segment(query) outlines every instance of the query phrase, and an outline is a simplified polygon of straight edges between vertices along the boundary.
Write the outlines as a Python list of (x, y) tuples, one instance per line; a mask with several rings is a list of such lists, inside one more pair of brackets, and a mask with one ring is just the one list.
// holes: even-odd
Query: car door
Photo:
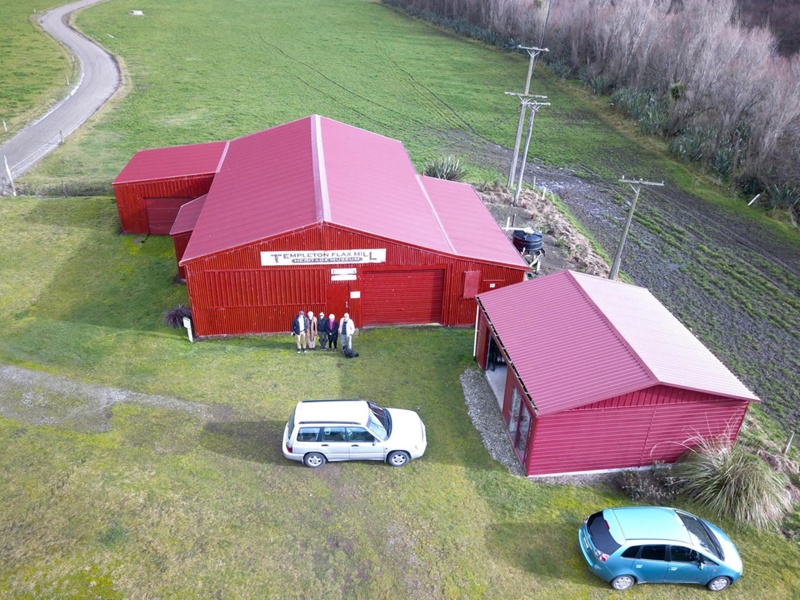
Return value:
[(634, 561), (633, 568), (634, 573), (638, 581), (643, 582), (662, 582), (665, 580), (669, 564), (667, 560), (667, 546), (659, 544), (657, 545), (642, 545), (639, 557)]
[(348, 460), (350, 456), (349, 444), (347, 437), (346, 427), (340, 426), (327, 426), (322, 428), (319, 446), (319, 451), (323, 453), (329, 461), (335, 461)]
[(362, 427), (347, 427), (347, 437), (348, 435), (350, 458), (352, 460), (384, 460), (384, 451), (382, 443), (375, 438), (369, 431)]
[(672, 545), (670, 548), (670, 560), (665, 581), (673, 583), (705, 583), (710, 578), (702, 566), (701, 557), (699, 553), (693, 549), (682, 545)]

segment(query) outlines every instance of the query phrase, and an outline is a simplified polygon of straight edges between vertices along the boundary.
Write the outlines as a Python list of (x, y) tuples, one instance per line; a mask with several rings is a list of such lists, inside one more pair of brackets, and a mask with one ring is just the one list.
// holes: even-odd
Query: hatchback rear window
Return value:
[(610, 533), (609, 526), (603, 516), (602, 510), (590, 516), (587, 520), (587, 526), (593, 545), (599, 550), (606, 554), (610, 555), (614, 553), (620, 546)]

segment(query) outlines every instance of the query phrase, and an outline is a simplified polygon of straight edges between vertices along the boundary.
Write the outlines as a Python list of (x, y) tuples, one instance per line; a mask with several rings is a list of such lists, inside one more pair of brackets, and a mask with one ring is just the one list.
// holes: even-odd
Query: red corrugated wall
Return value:
[[(292, 319), (300, 308), (317, 312), (333, 310), (326, 305), (330, 287), (342, 285), (330, 281), (330, 270), (337, 265), (285, 267), (261, 267), (260, 251), (282, 251), (385, 248), (388, 253), (386, 263), (363, 265), (341, 265), (357, 269), (357, 280), (348, 282), (350, 293), (360, 292), (364, 272), (395, 271), (401, 267), (423, 271), (442, 269), (444, 273), (441, 313), (441, 325), (470, 325), (474, 324), (476, 301), (472, 298), (462, 299), (463, 272), (479, 270), (483, 273), (480, 291), (487, 291), (491, 281), (498, 287), (523, 281), (525, 269), (459, 259), (328, 224), (317, 225), (279, 237), (188, 261), (184, 264), (196, 334), (202, 336), (288, 331)], [(352, 299), (348, 309), (359, 328), (363, 326), (360, 317), (364, 305), (373, 299), (362, 295), (361, 299)], [(401, 313), (395, 321), (381, 324), (403, 324)]]
[(150, 234), (146, 211), (145, 198), (185, 198), (189, 200), (197, 198), (208, 192), (214, 177), (214, 173), (208, 174), (155, 181), (147, 181), (116, 184), (114, 188), (117, 206), (123, 232), (129, 233)]
[(575, 409), (537, 419), (532, 430), (532, 449), (526, 470), (528, 475), (538, 475), (646, 466), (650, 466), (656, 461), (671, 463), (683, 454), (694, 438), (724, 435), (735, 440), (749, 405), (747, 401), (727, 399), (708, 394), (659, 385), (645, 390)]

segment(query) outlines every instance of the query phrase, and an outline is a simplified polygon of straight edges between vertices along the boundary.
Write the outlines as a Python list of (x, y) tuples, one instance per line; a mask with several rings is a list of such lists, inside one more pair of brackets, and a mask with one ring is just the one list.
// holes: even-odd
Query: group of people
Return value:
[(338, 342), (341, 337), (341, 347), (343, 352), (347, 349), (352, 350), (352, 337), (355, 332), (354, 324), (348, 313), (344, 314), (341, 321), (337, 321), (335, 315), (331, 314), (326, 317), (324, 313), (320, 312), (318, 317), (311, 311), (305, 312), (301, 310), (292, 322), (291, 331), (296, 341), (298, 353), (306, 353), (308, 349), (315, 350), (318, 338), (322, 350), (333, 350), (338, 349)]

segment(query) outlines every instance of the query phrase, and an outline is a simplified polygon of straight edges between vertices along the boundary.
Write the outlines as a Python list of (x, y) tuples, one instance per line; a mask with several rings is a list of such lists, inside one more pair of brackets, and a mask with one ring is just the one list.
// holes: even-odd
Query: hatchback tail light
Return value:
[(609, 556), (601, 551), (596, 549), (595, 552), (596, 557), (602, 562), (606, 562), (608, 560)]
[(288, 453), (292, 453), (292, 446), (289, 442), (288, 444), (287, 442), (286, 447)]

